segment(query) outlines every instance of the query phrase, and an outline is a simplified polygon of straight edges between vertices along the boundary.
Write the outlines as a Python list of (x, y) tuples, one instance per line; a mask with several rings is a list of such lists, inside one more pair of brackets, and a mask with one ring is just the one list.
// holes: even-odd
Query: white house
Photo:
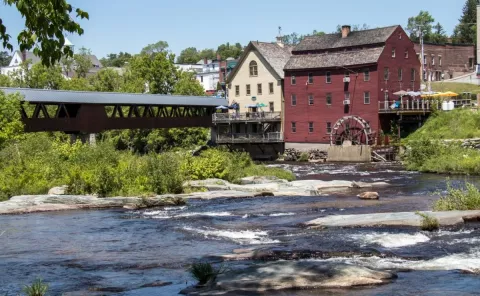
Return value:
[[(206, 92), (214, 92), (217, 90), (217, 86), (220, 80), (220, 65), (219, 61), (215, 60), (210, 60), (204, 59), (202, 67), (202, 71), (196, 74), (196, 79), (201, 83), (203, 87)], [(201, 63), (201, 61), (198, 62)]]

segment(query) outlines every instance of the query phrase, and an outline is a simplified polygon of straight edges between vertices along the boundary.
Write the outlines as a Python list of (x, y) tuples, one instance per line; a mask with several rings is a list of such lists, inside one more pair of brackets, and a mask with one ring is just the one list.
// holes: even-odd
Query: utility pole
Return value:
[[(425, 59), (424, 56), (424, 45), (423, 36), (423, 32), (421, 27), (419, 27), (419, 34), (421, 49), (421, 58), (420, 56), (421, 62), (421, 83), (420, 87), (423, 83), (424, 71), (425, 71), (424, 66)], [(425, 76), (427, 79), (428, 81), (428, 76), (427, 78), (425, 74)]]

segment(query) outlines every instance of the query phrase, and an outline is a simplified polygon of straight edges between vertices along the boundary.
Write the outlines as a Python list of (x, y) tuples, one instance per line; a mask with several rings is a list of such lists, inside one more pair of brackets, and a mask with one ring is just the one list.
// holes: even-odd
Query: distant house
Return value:
[[(0, 73), (4, 75), (10, 75), (16, 71), (21, 70), (21, 65), (23, 62), (30, 61), (30, 67), (35, 64), (41, 62), (41, 59), (32, 52), (28, 51), (22, 51), (16, 50), (13, 55), (9, 65), (5, 67), (0, 68)], [(103, 68), (101, 63), (98, 58), (94, 55), (88, 55), (92, 65), (86, 76), (93, 75)], [(74, 77), (75, 71), (68, 71), (62, 64), (63, 74), (66, 78), (70, 78)], [(73, 45), (70, 41), (66, 40), (66, 46), (71, 46), (73, 49)]]

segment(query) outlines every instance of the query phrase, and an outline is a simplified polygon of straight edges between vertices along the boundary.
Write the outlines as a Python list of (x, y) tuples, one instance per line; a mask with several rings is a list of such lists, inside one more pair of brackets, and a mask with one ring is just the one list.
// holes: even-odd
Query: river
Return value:
[[(398, 277), (393, 283), (376, 287), (327, 290), (308, 290), (267, 293), (263, 295), (480, 295), (480, 276), (459, 270), (480, 270), (480, 227), (476, 224), (467, 224), (463, 229), (443, 229), (439, 232), (429, 233), (410, 228), (305, 229), (301, 223), (327, 215), (428, 210), (436, 197), (432, 194), (446, 189), (445, 176), (424, 174), (403, 171), (401, 167), (390, 164), (317, 164), (302, 165), (283, 164), (279, 165), (294, 171), (299, 179), (387, 181), (392, 185), (380, 190), (381, 201), (360, 201), (353, 192), (312, 197), (274, 197), (239, 199), (191, 200), (187, 206), (134, 211), (124, 210), (68, 211), (63, 212), (0, 216), (0, 294), (16, 295), (24, 285), (39, 277), (49, 284), (50, 295), (177, 295), (180, 290), (194, 283), (186, 270), (190, 263), (214, 255), (231, 254), (234, 249), (256, 247), (289, 253), (299, 251), (327, 254), (324, 259), (307, 258), (303, 260), (324, 260), (357, 264), (369, 267), (400, 270)], [(141, 287), (157, 281), (173, 282), (165, 287)], [(466, 177), (455, 177), (451, 181), (454, 185), (462, 182)], [(480, 183), (479, 178), (467, 178), (471, 182)]]

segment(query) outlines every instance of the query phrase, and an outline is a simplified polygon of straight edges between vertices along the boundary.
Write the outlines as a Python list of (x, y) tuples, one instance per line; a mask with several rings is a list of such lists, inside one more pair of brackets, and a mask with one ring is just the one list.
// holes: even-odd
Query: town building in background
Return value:
[(249, 152), (254, 158), (271, 157), (283, 152), (282, 114), (283, 110), (283, 83), (284, 73), (283, 68), (290, 58), (292, 47), (283, 44), (282, 38), (278, 37), (276, 43), (262, 42), (250, 42), (239, 59), (238, 63), (227, 77), (226, 82), (230, 109), (222, 113), (214, 114), (213, 120), (215, 125), (217, 143), (233, 146), (235, 148), (242, 148)]
[[(398, 98), (394, 93), (400, 91), (418, 91), (420, 87), (420, 64), (412, 42), (401, 26), (395, 26), (359, 31), (351, 31), (351, 26), (342, 26), (342, 33), (306, 37), (292, 50), (292, 56), (285, 67), (285, 117), (284, 128), (285, 148), (296, 148), (301, 149), (322, 148), (327, 144), (343, 144), (347, 140), (355, 144), (372, 143), (376, 137), (384, 131), (390, 131), (392, 121), (398, 122), (398, 112), (390, 107)], [(406, 116), (401, 120), (407, 120)]]
[(445, 44), (434, 44), (424, 43), (424, 55), (422, 59), (421, 54), (421, 46), (419, 43), (415, 43), (415, 50), (418, 58), (423, 64), (423, 81), (442, 81), (457, 78), (461, 76), (468, 75), (474, 72), (476, 64), (475, 57), (475, 46), (472, 44), (453, 44), (449, 43)]
[[(23, 70), (21, 67), (23, 62), (29, 62), (29, 67), (37, 63), (41, 62), (41, 59), (32, 52), (28, 51), (23, 51), (16, 50), (13, 55), (9, 65), (5, 67), (0, 68), (0, 74), (7, 75), (12, 75), (14, 72)], [(101, 63), (98, 58), (94, 55), (87, 55), (91, 62), (91, 67), (86, 75), (89, 76), (96, 74), (99, 70), (103, 68)], [(61, 65), (63, 70), (62, 73), (65, 78), (69, 78), (73, 77), (75, 73), (74, 68), (72, 71), (68, 71), (63, 65)], [(71, 47), (74, 51), (74, 45), (67, 39), (65, 39), (65, 46)]]

